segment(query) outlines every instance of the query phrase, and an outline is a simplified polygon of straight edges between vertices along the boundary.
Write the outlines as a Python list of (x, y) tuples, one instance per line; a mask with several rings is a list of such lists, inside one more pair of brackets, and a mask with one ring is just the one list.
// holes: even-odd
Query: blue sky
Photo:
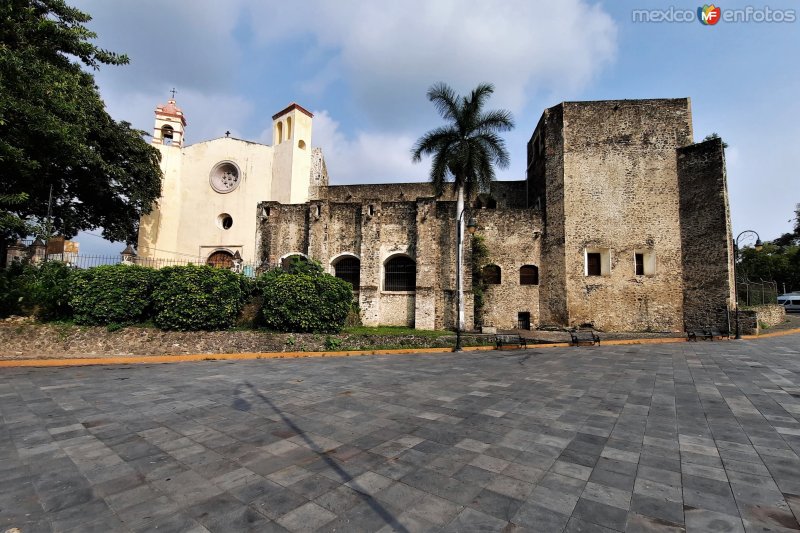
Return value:
[[(485, 80), (497, 86), (489, 106), (512, 110), (517, 126), (506, 138), (512, 161), (510, 167), (499, 174), (501, 179), (524, 179), (525, 145), (544, 108), (566, 100), (691, 97), (696, 141), (715, 131), (727, 142), (728, 181), (734, 232), (755, 229), (766, 240), (789, 231), (795, 204), (800, 202), (800, 100), (800, 23), (727, 23), (705, 26), (696, 21), (681, 23), (634, 23), (633, 9), (675, 9), (696, 11), (699, 3), (504, 0), (500, 1), (410, 0), (405, 2), (307, 1), (303, 2), (182, 0), (80, 0), (73, 4), (95, 17), (88, 27), (98, 33), (98, 45), (130, 55), (130, 66), (102, 68), (95, 76), (111, 115), (150, 132), (155, 105), (165, 102), (172, 86), (189, 122), (186, 139), (190, 143), (221, 136), (229, 129), (235, 137), (271, 143), (271, 115), (295, 101), (315, 113), (312, 144), (323, 148), (332, 184), (426, 180), (428, 165), (411, 163), (409, 152), (415, 139), (441, 121), (424, 94), (432, 82), (445, 81), (463, 93)], [(79, 237), (82, 253), (118, 253), (124, 247), (84, 234)], [(794, 1), (772, 1), (755, 5), (775, 10), (800, 8)], [(746, 2), (717, 3), (723, 11), (746, 8)]]

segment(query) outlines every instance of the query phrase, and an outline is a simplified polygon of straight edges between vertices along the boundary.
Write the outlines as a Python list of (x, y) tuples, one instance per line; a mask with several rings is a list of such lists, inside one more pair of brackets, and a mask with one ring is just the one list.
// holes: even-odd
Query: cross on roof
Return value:
[(225, 132), (226, 138), (229, 137), (231, 132), (229, 131), (227, 131)]
[(171, 92), (172, 96), (172, 98), (173, 100), (176, 92), (177, 92), (175, 88), (172, 88), (170, 92)]

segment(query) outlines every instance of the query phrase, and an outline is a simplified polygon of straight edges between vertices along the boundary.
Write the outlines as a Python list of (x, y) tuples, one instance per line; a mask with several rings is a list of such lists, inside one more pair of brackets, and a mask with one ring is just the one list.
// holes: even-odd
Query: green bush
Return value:
[(350, 284), (340, 279), (325, 273), (304, 272), (294, 273), (273, 271), (263, 275), (258, 283), (261, 288), (264, 300), (262, 310), (263, 323), (269, 328), (280, 331), (299, 332), (316, 332), (335, 333), (341, 330), (351, 308), (353, 297)]
[(42, 320), (52, 320), (65, 319), (71, 317), (72, 311), (69, 305), (69, 291), (72, 269), (60, 261), (48, 261), (37, 265), (15, 262), (0, 273), (0, 316), (19, 315), (33, 315)]
[(91, 325), (128, 324), (139, 322), (147, 318), (151, 307), (151, 294), (157, 274), (155, 269), (131, 265), (106, 265), (83, 270), (74, 271), (71, 278), (70, 301), (76, 323)]
[(73, 313), (70, 303), (70, 288), (76, 271), (60, 261), (46, 261), (32, 271), (25, 288), (28, 296), (28, 303), (33, 305), (34, 314), (39, 319), (45, 321), (67, 319), (71, 317)]
[(227, 329), (235, 325), (237, 316), (250, 292), (249, 288), (250, 284), (245, 277), (227, 270), (205, 266), (190, 265), (163, 268), (158, 273), (158, 279), (152, 294), (155, 314), (154, 322), (157, 327), (167, 330), (181, 330), (185, 331)]
[(14, 262), (0, 272), (0, 317), (6, 317), (12, 315), (19, 315), (24, 313), (24, 307), (26, 291), (25, 286), (27, 282), (32, 276), (33, 267), (18, 262)]

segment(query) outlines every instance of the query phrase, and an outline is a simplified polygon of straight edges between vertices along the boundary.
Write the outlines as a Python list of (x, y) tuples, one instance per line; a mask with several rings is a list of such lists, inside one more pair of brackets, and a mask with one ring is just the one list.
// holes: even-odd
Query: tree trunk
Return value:
[(456, 220), (457, 242), (456, 259), (457, 277), (457, 327), (460, 331), (464, 331), (465, 319), (463, 288), (463, 259), (464, 237), (464, 186), (460, 184), (457, 188)]

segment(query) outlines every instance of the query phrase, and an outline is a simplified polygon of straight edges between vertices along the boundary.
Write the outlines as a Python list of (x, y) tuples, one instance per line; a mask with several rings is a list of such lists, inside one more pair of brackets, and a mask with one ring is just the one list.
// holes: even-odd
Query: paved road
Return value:
[(15, 527), (22, 531), (484, 531), (797, 531), (800, 506), (800, 335), (754, 341), (712, 342), (435, 355), (189, 363), (185, 364), (0, 370), (0, 533)]

